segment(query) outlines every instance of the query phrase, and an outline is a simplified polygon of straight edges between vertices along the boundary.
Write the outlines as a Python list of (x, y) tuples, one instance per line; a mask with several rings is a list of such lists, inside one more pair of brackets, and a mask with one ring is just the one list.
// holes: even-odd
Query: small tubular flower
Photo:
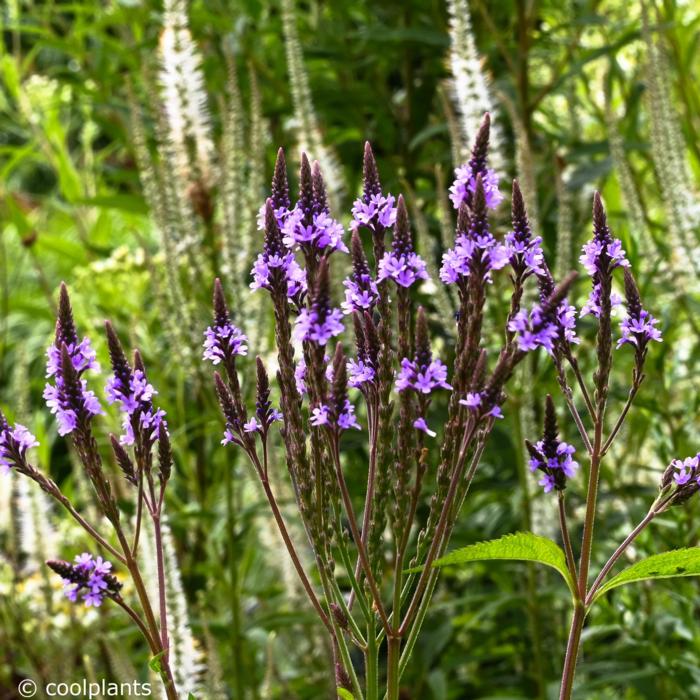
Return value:
[(99, 556), (95, 558), (87, 552), (76, 556), (73, 563), (57, 560), (48, 561), (47, 565), (63, 579), (65, 596), (72, 602), (78, 602), (79, 595), (87, 607), (99, 607), (105, 598), (118, 598), (122, 585), (111, 572), (112, 566), (110, 562), (104, 560)]

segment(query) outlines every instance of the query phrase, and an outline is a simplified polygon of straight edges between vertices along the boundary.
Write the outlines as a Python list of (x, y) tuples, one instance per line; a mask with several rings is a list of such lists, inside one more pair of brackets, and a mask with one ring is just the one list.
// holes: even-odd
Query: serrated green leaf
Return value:
[(681, 577), (700, 576), (700, 547), (690, 547), (654, 555), (634, 564), (612, 578), (597, 591), (594, 600), (614, 588), (639, 581)]
[(565, 555), (562, 549), (550, 539), (527, 532), (519, 532), (502, 537), (498, 539), (479, 543), (456, 550), (434, 562), (433, 567), (455, 566), (471, 562), (493, 560), (529, 561), (543, 564), (555, 569), (562, 575), (573, 594), (574, 585), (567, 568)]
[(338, 697), (342, 700), (354, 700), (354, 696), (346, 689), (339, 687), (337, 689), (337, 693)]

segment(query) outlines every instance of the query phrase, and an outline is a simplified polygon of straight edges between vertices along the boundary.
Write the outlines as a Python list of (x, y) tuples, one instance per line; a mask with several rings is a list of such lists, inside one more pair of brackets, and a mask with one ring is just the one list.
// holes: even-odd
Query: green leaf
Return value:
[(338, 697), (342, 700), (354, 700), (354, 696), (346, 689), (339, 687), (336, 688)]
[(166, 651), (162, 651), (150, 659), (149, 664), (149, 668), (156, 673), (161, 673), (162, 669), (161, 663), (161, 659)]
[(614, 588), (631, 583), (646, 580), (651, 580), (680, 577), (700, 576), (700, 547), (690, 547), (654, 555), (634, 564), (611, 579), (597, 591), (594, 600)]
[(557, 544), (550, 539), (527, 532), (519, 532), (502, 537), (498, 539), (479, 543), (456, 550), (434, 562), (433, 567), (441, 567), (459, 565), (471, 562), (491, 560), (513, 560), (537, 562), (553, 568), (561, 574), (572, 592), (574, 591), (574, 584), (568, 571), (564, 552)]

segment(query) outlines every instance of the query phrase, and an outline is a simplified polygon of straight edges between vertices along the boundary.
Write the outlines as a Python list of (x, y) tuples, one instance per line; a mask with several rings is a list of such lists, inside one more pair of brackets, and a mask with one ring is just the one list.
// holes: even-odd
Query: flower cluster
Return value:
[(52, 414), (56, 415), (58, 422), (58, 431), (61, 436), (71, 433), (82, 423), (87, 424), (93, 416), (104, 413), (93, 391), (87, 389), (87, 381), (81, 377), (88, 369), (97, 369), (94, 352), (87, 338), (80, 342), (78, 340), (66, 287), (62, 283), (59, 298), (59, 310), (54, 344), (48, 348), (46, 376), (54, 379), (54, 385), (48, 381), (42, 394)]
[(490, 232), (487, 216), (485, 193), (481, 176), (478, 176), (474, 197), (472, 215), (467, 214), (466, 205), (461, 208), (458, 220), (458, 232), (454, 247), (443, 254), (440, 278), (445, 284), (464, 283), (469, 276), (474, 275), (487, 282), (491, 282), (491, 271), (503, 268), (509, 261), (509, 254), (506, 248), (497, 241)]
[(487, 167), (487, 160), (490, 131), (490, 116), (486, 114), (477, 134), (469, 162), (459, 167), (455, 171), (456, 178), (450, 190), (450, 197), (456, 210), (465, 203), (471, 210), (477, 187), (477, 180), (481, 177), (485, 200), (487, 208), (496, 208), (502, 200), (503, 196), (498, 189), (499, 181), (498, 175), (491, 169)]
[(24, 426), (18, 423), (13, 426), (9, 425), (4, 417), (0, 412), (0, 474), (7, 474), (11, 468), (23, 462), (25, 457), (26, 451), (31, 448), (39, 445), (34, 435)]
[(508, 254), (510, 264), (516, 276), (521, 280), (532, 274), (540, 275), (544, 274), (546, 266), (542, 249), (542, 240), (540, 236), (533, 237), (526, 211), (523, 197), (518, 182), (514, 179), (512, 191), (512, 221), (513, 229), (505, 236), (505, 248)]
[(399, 392), (412, 389), (420, 393), (428, 394), (437, 388), (452, 389), (451, 385), (447, 383), (447, 366), (438, 359), (431, 359), (424, 363), (417, 357), (413, 360), (403, 358), (396, 382), (396, 387)]
[(406, 288), (411, 286), (420, 279), (428, 279), (425, 261), (415, 252), (408, 223), (408, 214), (403, 196), (399, 196), (397, 208), (397, 213), (392, 242), (392, 249), (384, 254), (378, 265), (378, 281), (391, 279), (399, 286)]
[(84, 553), (75, 557), (73, 564), (62, 561), (47, 561), (48, 566), (63, 578), (65, 595), (72, 602), (77, 602), (79, 595), (87, 607), (99, 607), (105, 598), (113, 598), (117, 596), (122, 586), (111, 573), (112, 565), (100, 557), (94, 558), (88, 553)]
[(350, 314), (354, 311), (370, 310), (375, 306), (379, 298), (378, 290), (369, 270), (369, 266), (363, 251), (361, 241), (357, 232), (353, 232), (351, 245), (352, 251), (353, 272), (350, 277), (342, 281), (345, 288), (345, 301), (340, 305), (345, 314)]
[(482, 413), (482, 415), (501, 419), (504, 417), (501, 409), (499, 405), (495, 403), (489, 405), (488, 396), (483, 392), (467, 392), (466, 397), (459, 400), (460, 404), (465, 406), (472, 411)]
[[(559, 317), (553, 318), (553, 313), (545, 311), (541, 305), (535, 304), (529, 313), (522, 308), (508, 323), (508, 330), (518, 333), (518, 345), (521, 350), (527, 352), (542, 346), (550, 354), (554, 354), (554, 346), (560, 334)], [(565, 315), (564, 321), (568, 320)]]
[(603, 308), (603, 295), (609, 296), (609, 303), (611, 307), (618, 306), (621, 302), (619, 295), (611, 293), (610, 286), (612, 271), (619, 267), (628, 268), (629, 264), (620, 240), (613, 238), (607, 223), (605, 212), (600, 196), (597, 192), (594, 197), (593, 217), (594, 221), (594, 234), (592, 239), (582, 247), (582, 254), (579, 259), (592, 279), (592, 289), (588, 298), (581, 311), (581, 317), (590, 314), (599, 317)]
[(357, 353), (357, 359), (349, 359), (347, 363), (348, 383), (350, 387), (366, 390), (373, 386), (376, 380), (379, 357), (379, 340), (376, 334), (376, 328), (371, 316), (366, 310), (363, 314), (355, 312), (353, 316)]
[(109, 404), (119, 403), (123, 416), (122, 425), (123, 433), (119, 440), (122, 445), (132, 445), (139, 441), (145, 448), (149, 448), (158, 440), (161, 424), (167, 433), (167, 424), (165, 420), (165, 411), (153, 405), (153, 397), (158, 393), (147, 379), (144, 367), (139, 354), (135, 354), (135, 365), (133, 369), (129, 364), (116, 334), (111, 324), (107, 322), (106, 326), (110, 358), (114, 374), (109, 379), (106, 386), (107, 399)]
[(281, 421), (283, 417), (280, 411), (274, 408), (270, 400), (270, 388), (269, 379), (266, 371), (261, 359), (257, 356), (256, 361), (257, 382), (256, 391), (256, 405), (255, 414), (247, 421), (243, 425), (243, 431), (247, 433), (260, 433), (265, 437), (272, 423), (277, 421)]
[(338, 433), (351, 428), (361, 429), (354, 412), (354, 407), (349, 400), (347, 394), (347, 363), (341, 345), (338, 344), (333, 358), (331, 388), (330, 396), (327, 401), (313, 408), (311, 412), (310, 424), (316, 427), (325, 426)]
[(351, 230), (356, 231), (362, 228), (368, 228), (373, 234), (380, 235), (387, 229), (393, 226), (396, 222), (397, 210), (395, 206), (395, 199), (391, 194), (383, 195), (375, 161), (370, 144), (366, 141), (364, 150), (363, 169), (363, 195), (354, 201), (352, 208), (352, 215)]
[(551, 395), (546, 396), (544, 430), (543, 438), (535, 444), (526, 441), (526, 445), (530, 455), (529, 465), (532, 472), (541, 471), (542, 476), (538, 483), (543, 486), (546, 494), (553, 489), (560, 491), (565, 490), (567, 480), (575, 475), (578, 464), (573, 458), (575, 451), (574, 447), (558, 438), (558, 430), (554, 405)]
[(700, 452), (694, 456), (683, 459), (673, 459), (662, 475), (661, 484), (661, 497), (667, 505), (677, 505), (685, 503), (688, 499), (700, 490)]
[(220, 280), (215, 280), (214, 298), (214, 323), (205, 330), (204, 335), (205, 340), (203, 345), (204, 349), (203, 359), (211, 361), (213, 365), (217, 365), (221, 362), (233, 361), (236, 356), (245, 356), (247, 352), (247, 336), (237, 327), (231, 323), (228, 310), (225, 303), (223, 291)]
[(265, 240), (262, 253), (258, 255), (251, 271), (252, 281), (249, 287), (254, 290), (259, 289), (273, 290), (278, 284), (286, 284), (286, 293), (289, 298), (297, 300), (307, 291), (307, 282), (306, 273), (295, 260), (294, 254), (285, 248), (281, 236), (279, 220), (275, 212), (272, 199), (268, 199), (264, 206), (265, 212)]
[(316, 289), (312, 299), (311, 306), (303, 308), (297, 318), (294, 333), (296, 340), (312, 342), (322, 346), (326, 345), (331, 338), (339, 335), (345, 329), (342, 321), (343, 313), (339, 308), (331, 308), (330, 300), (327, 258), (323, 258), (319, 268)]
[(662, 334), (655, 326), (660, 322), (642, 307), (640, 295), (631, 272), (626, 268), (625, 273), (625, 292), (627, 311), (626, 317), (620, 322), (621, 337), (617, 342), (617, 348), (628, 343), (633, 345), (638, 353), (644, 353), (647, 344), (652, 341), (662, 342)]

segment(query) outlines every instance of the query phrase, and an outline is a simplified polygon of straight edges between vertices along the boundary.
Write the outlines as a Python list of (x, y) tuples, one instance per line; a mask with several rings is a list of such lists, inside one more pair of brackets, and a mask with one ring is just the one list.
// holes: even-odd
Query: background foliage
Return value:
[[(448, 10), (442, 0), (285, 2), (299, 33), (319, 132), (313, 135), (290, 84), (280, 3), (272, 0), (194, 1), (186, 11), (203, 63), (216, 173), (203, 189), (216, 206), (214, 216), (173, 217), (162, 102), (157, 88), (163, 7), (152, 0), (45, 2), (10, 0), (4, 6), (0, 64), (0, 403), (10, 416), (28, 423), (40, 439), (39, 461), (77, 502), (90, 503), (78, 470), (42, 406), (43, 352), (50, 341), (57, 284), (69, 283), (79, 325), (96, 342), (108, 317), (133, 347), (140, 347), (173, 429), (177, 467), (168, 507), (172, 541), (170, 570), (182, 587), (171, 591), (188, 683), (202, 698), (319, 698), (329, 693), (320, 630), (299, 591), (253, 479), (233, 451), (218, 448), (221, 424), (193, 336), (206, 326), (213, 271), (222, 273), (234, 307), (262, 354), (271, 353), (270, 320), (246, 292), (242, 271), (255, 247), (253, 217), (265, 194), (277, 145), (284, 145), (295, 169), (298, 142), (337, 166), (339, 214), (346, 220), (361, 177), (362, 141), (371, 140), (387, 190), (408, 194), (420, 248), (430, 257), (449, 223), (440, 204), (464, 137), (457, 128), (458, 109), (448, 85)], [(495, 3), (471, 0), (471, 25), (496, 110), (504, 178), (520, 177), (549, 258), (561, 273), (574, 266), (580, 244), (589, 236), (591, 192), (602, 190), (614, 230), (624, 241), (647, 305), (662, 321), (665, 342), (650, 353), (645, 386), (604, 473), (596, 559), (602, 561), (653, 501), (660, 471), (670, 458), (697, 453), (700, 292), (697, 277), (700, 219), (696, 188), (700, 171), (700, 90), (691, 77), (699, 70), (700, 7), (693, 1), (511, 0)], [(405, 682), (406, 698), (540, 698), (555, 697), (567, 630), (565, 593), (552, 573), (520, 564), (477, 564), (463, 572), (446, 572)], [(40, 563), (49, 556), (72, 558), (85, 544), (39, 495), (10, 475), (0, 483), (0, 690), (8, 698), (25, 675), (46, 680), (148, 678), (147, 655), (135, 632), (109, 606), (91, 613), (69, 608)], [(692, 579), (621, 588), (608, 595), (588, 621), (578, 691), (580, 698), (696, 698), (700, 692), (698, 582)], [(555, 538), (555, 511), (526, 472), (522, 436), (536, 434), (542, 396), (556, 381), (540, 357), (519, 376), (453, 539), (454, 548), (526, 528)], [(698, 544), (697, 502), (668, 514), (641, 537), (633, 556)], [(358, 443), (349, 460), (349, 479), (363, 482), (366, 456)], [(450, 338), (440, 300), (429, 295), (436, 332)], [(631, 361), (620, 353), (615, 381), (622, 400)], [(239, 260), (226, 260), (227, 235), (242, 245)], [(581, 504), (580, 482), (569, 487), (573, 507)], [(155, 177), (158, 197), (148, 196), (148, 172)], [(276, 488), (285, 494), (284, 468), (280, 463)], [(500, 208), (499, 232), (507, 231), (507, 210)], [(565, 438), (576, 444), (575, 429), (564, 426)], [(104, 341), (97, 342), (105, 366)], [(115, 430), (117, 415), (105, 419)]]

